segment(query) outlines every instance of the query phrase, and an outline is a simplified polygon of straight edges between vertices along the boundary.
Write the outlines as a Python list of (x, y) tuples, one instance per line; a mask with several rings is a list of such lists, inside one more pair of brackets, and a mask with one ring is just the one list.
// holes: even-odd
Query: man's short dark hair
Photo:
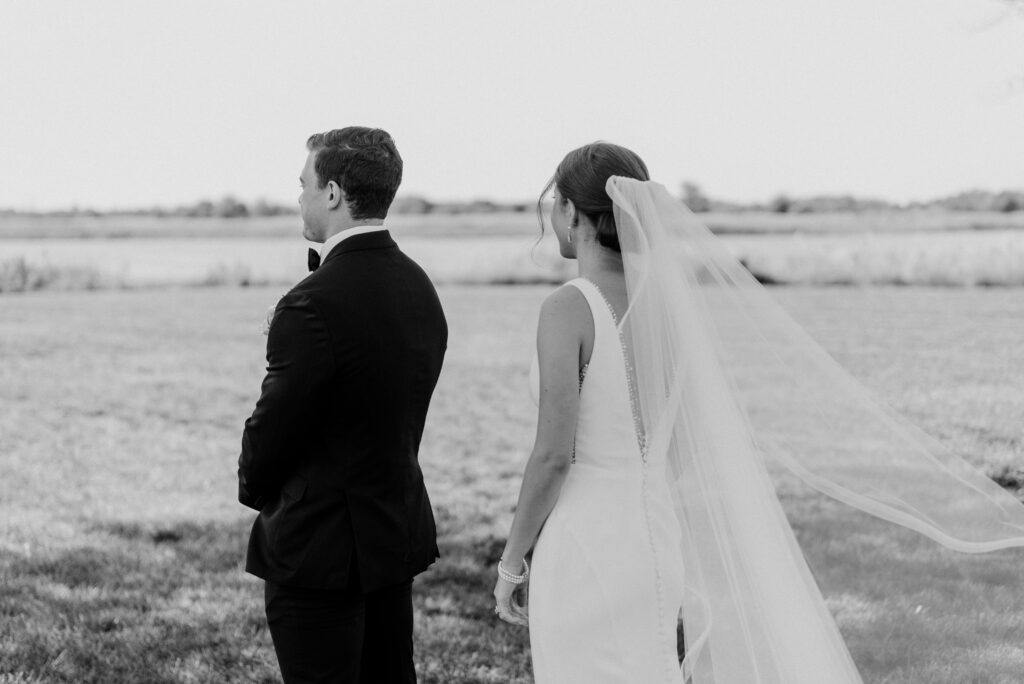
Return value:
[(381, 219), (385, 218), (402, 179), (402, 160), (391, 136), (385, 130), (356, 126), (311, 135), (307, 142), (308, 149), (316, 153), (314, 165), (317, 177), (318, 187), (322, 188), (332, 180), (340, 186), (354, 219)]

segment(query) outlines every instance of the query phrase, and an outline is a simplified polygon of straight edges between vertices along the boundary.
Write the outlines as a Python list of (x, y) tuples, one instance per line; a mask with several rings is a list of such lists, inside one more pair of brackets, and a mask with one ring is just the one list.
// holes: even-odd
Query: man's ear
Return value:
[(334, 180), (328, 181), (326, 189), (328, 194), (328, 209), (337, 209), (344, 201), (344, 195), (339, 185)]

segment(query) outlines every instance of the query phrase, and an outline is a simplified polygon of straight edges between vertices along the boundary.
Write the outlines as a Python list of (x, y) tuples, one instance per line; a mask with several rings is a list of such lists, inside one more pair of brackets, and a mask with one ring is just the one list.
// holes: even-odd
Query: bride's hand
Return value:
[(512, 584), (498, 577), (493, 594), (496, 601), (495, 612), (501, 620), (524, 627), (528, 626), (527, 591), (528, 582), (518, 585)]
[(269, 336), (269, 330), (273, 320), (277, 305), (275, 304), (269, 306), (266, 312), (264, 320), (260, 328), (260, 332), (265, 336)]

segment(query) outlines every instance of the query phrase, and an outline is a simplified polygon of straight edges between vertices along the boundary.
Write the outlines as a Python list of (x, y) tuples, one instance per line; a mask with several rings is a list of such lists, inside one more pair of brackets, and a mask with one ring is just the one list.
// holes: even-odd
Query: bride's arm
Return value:
[(540, 377), (539, 410), (535, 443), (525, 470), (515, 515), (503, 556), (503, 566), (513, 574), (523, 570), (523, 558), (536, 540), (544, 522), (554, 506), (571, 463), (579, 403), (579, 370), (581, 342), (587, 314), (586, 301), (575, 287), (564, 287), (552, 294), (543, 304), (539, 318), (537, 342)]

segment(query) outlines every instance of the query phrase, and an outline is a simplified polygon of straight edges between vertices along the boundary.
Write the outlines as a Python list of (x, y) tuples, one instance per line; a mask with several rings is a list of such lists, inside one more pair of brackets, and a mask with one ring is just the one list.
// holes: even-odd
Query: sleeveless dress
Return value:
[[(683, 597), (683, 568), (680, 547), (681, 531), (673, 509), (663, 462), (646, 462), (635, 425), (625, 347), (612, 309), (593, 282), (581, 277), (566, 283), (579, 289), (589, 304), (594, 323), (593, 355), (581, 375), (580, 400), (573, 461), (553, 509), (543, 527), (534, 550), (529, 589), (529, 629), (535, 684), (683, 684), (676, 648), (676, 628)], [(531, 368), (531, 387), (535, 400), (540, 391), (537, 358)]]

